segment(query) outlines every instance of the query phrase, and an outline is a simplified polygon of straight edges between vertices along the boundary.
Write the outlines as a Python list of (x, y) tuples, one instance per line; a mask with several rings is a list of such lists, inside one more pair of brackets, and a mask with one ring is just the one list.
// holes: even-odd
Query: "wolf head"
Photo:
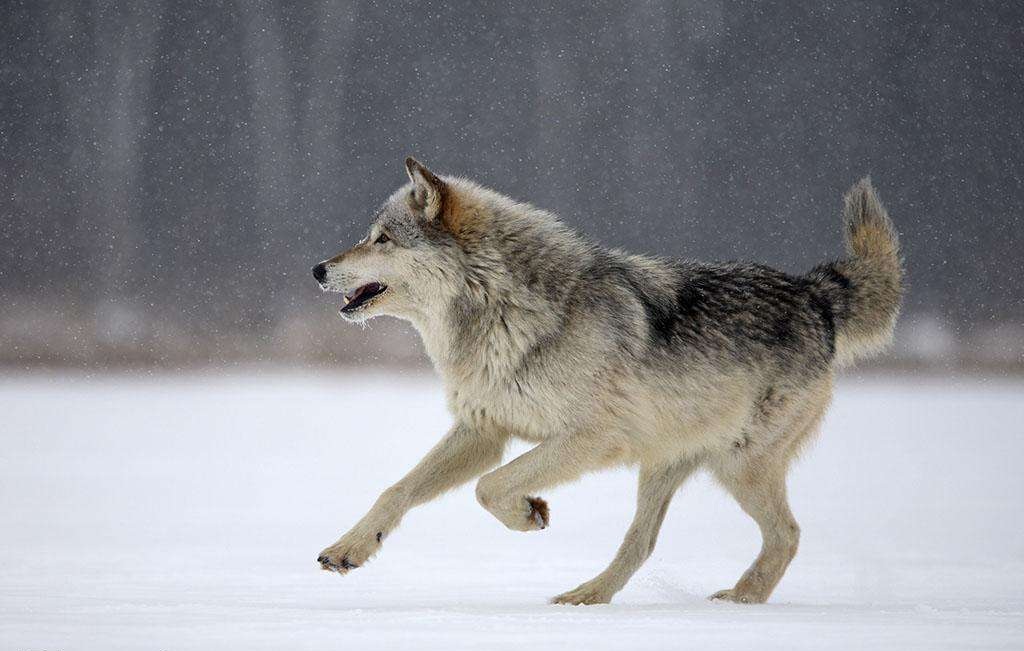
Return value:
[(448, 302), (461, 284), (463, 252), (456, 238), (458, 202), (450, 180), (441, 179), (412, 157), (404, 161), (410, 182), (391, 195), (377, 211), (364, 238), (351, 248), (313, 267), (313, 274), (323, 290), (342, 293), (344, 297), (340, 312), (347, 321), (360, 322), (385, 314), (416, 321), (426, 318)]

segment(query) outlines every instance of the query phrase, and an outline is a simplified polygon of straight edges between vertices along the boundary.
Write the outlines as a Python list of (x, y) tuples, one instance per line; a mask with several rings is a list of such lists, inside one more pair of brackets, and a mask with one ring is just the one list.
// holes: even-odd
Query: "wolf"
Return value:
[[(355, 323), (386, 314), (412, 322), (443, 382), (453, 425), (439, 443), (404, 477), (381, 494), (367, 514), (316, 559), (323, 569), (343, 574), (360, 567), (375, 555), (409, 510), (475, 478), (478, 503), (514, 531), (544, 530), (551, 522), (549, 506), (538, 493), (595, 471), (628, 464), (640, 471), (635, 516), (611, 564), (593, 579), (551, 599), (554, 604), (608, 603), (651, 554), (670, 499), (697, 469), (706, 469), (756, 522), (763, 538), (760, 553), (734, 586), (709, 597), (746, 604), (766, 602), (796, 553), (800, 531), (787, 502), (786, 474), (792, 459), (815, 434), (829, 404), (836, 370), (882, 350), (891, 339), (903, 292), (903, 266), (896, 231), (867, 177), (846, 193), (841, 217), (847, 255), (795, 276), (757, 264), (662, 259), (604, 248), (587, 240), (550, 213), (458, 177), (436, 175), (411, 157), (404, 162), (409, 179), (374, 214), (366, 237), (351, 248), (314, 266), (313, 275), (323, 290), (342, 293), (341, 317)], [(497, 468), (512, 437), (535, 444), (529, 451)]]

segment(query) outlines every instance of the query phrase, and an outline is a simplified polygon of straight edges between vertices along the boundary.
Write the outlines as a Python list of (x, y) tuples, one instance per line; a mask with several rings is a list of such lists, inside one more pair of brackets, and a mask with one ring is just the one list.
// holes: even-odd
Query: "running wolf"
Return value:
[[(796, 554), (800, 531), (787, 503), (786, 476), (790, 461), (816, 432), (829, 403), (836, 369), (880, 351), (890, 340), (901, 302), (903, 271), (896, 231), (866, 177), (846, 193), (842, 214), (847, 256), (818, 266), (805, 275), (790, 275), (758, 264), (716, 264), (660, 259), (603, 248), (584, 239), (549, 213), (458, 177), (437, 176), (411, 157), (405, 161), (409, 180), (376, 211), (366, 237), (352, 248), (316, 265), (312, 272), (322, 289), (343, 294), (342, 318), (357, 323), (385, 313), (412, 322), (443, 381), (453, 424), (449, 432), (405, 477), (383, 492), (366, 516), (317, 558), (322, 568), (343, 574), (368, 562), (410, 509), (476, 477), (477, 501), (507, 527), (520, 532), (549, 527), (549, 508), (538, 492), (612, 466), (631, 465), (640, 469), (636, 514), (612, 563), (596, 577), (551, 600), (562, 605), (608, 603), (651, 553), (672, 495), (696, 469), (705, 468), (758, 524), (764, 540), (759, 555), (734, 586), (711, 597), (742, 603), (764, 603)], [(496, 469), (511, 436), (537, 445)]]

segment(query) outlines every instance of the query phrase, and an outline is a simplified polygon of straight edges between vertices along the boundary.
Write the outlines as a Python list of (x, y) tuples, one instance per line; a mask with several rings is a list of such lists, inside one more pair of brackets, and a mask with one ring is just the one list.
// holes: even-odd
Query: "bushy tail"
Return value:
[(848, 258), (818, 267), (810, 274), (832, 307), (835, 329), (835, 358), (838, 365), (845, 365), (883, 350), (891, 341), (903, 294), (903, 268), (898, 239), (893, 225), (873, 188), (869, 178), (865, 177), (852, 187), (845, 196), (842, 217)]

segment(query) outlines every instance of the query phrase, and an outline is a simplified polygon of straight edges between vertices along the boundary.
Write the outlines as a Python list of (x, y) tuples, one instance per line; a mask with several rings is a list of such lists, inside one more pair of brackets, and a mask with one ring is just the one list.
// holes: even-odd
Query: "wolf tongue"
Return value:
[(350, 293), (345, 295), (346, 303), (350, 303), (358, 298), (368, 289), (369, 285), (363, 285), (358, 287)]
[(368, 283), (357, 288), (350, 293), (345, 295), (345, 305), (342, 307), (346, 307), (356, 302), (365, 294), (374, 292), (380, 285), (376, 283)]

